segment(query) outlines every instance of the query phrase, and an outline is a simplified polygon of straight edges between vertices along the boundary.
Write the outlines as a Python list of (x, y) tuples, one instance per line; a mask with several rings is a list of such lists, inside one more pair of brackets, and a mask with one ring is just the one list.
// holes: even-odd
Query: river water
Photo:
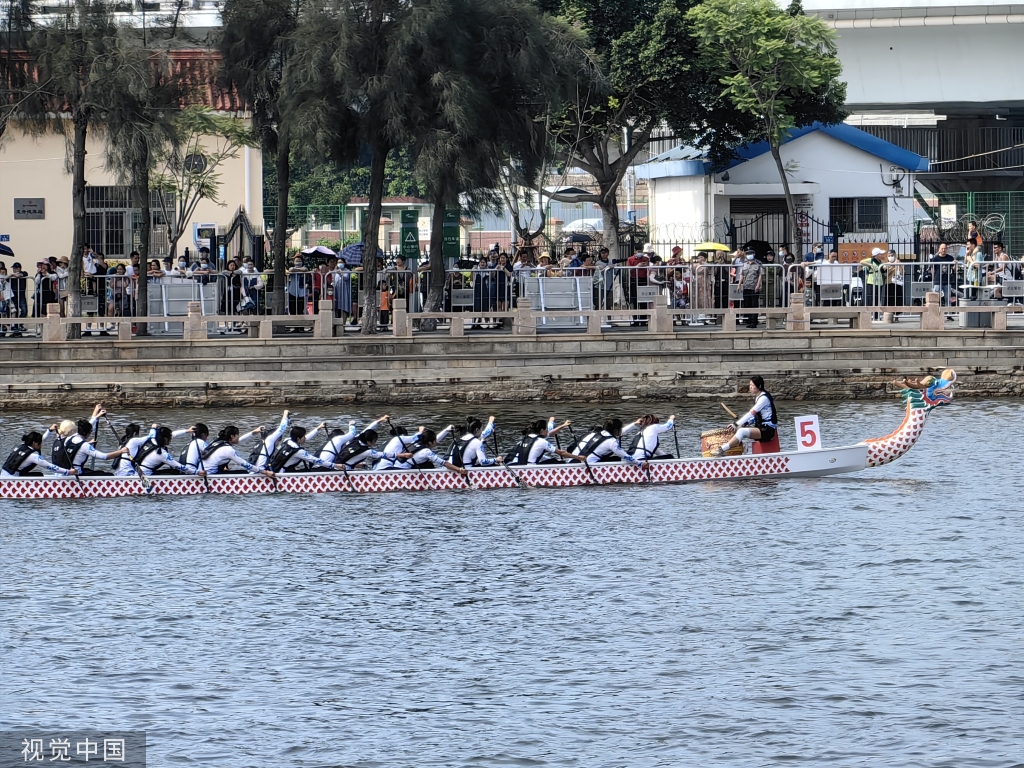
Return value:
[[(0, 503), (0, 670), (0, 728), (56, 727), (145, 730), (150, 765), (259, 766), (778, 766), (1013, 766), (1024, 762), (1024, 618), (1019, 439), (1000, 436), (1024, 421), (1024, 407), (1017, 401), (958, 402), (933, 414), (920, 444), (896, 464), (846, 477), (679, 486), (338, 496), (157, 498)], [(844, 444), (891, 431), (902, 418), (897, 401), (852, 404), (782, 403), (784, 418), (817, 412), (826, 444)], [(679, 404), (681, 445), (692, 455), (701, 430), (724, 421), (710, 405)], [(274, 412), (233, 410), (200, 414), (210, 425), (274, 423)], [(27, 426), (53, 422), (55, 414), (3, 415), (3, 453)], [(404, 423), (442, 425), (465, 413), (445, 404), (400, 414)], [(498, 413), (504, 441), (531, 414), (507, 407)], [(298, 423), (368, 417), (370, 412), (306, 411)], [(116, 415), (116, 419), (188, 424), (189, 413)], [(607, 413), (561, 409), (582, 423)]]

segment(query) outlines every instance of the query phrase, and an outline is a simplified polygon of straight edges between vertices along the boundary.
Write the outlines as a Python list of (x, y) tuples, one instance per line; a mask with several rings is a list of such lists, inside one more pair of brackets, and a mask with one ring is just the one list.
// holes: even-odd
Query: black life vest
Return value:
[(659, 446), (659, 440), (656, 435), (653, 440), (653, 445), (642, 443), (644, 427), (640, 427), (635, 435), (630, 436), (623, 448), (632, 456), (638, 448), (642, 448), (645, 454), (645, 458), (649, 458), (653, 457)]
[[(206, 449), (201, 452), (200, 457), (203, 461), (208, 459), (219, 449), (226, 446), (231, 447), (230, 443), (227, 441), (218, 439), (211, 443)], [(229, 464), (231, 460), (229, 459), (213, 468), (218, 471)]]
[(464, 467), (464, 453), (470, 444), (475, 438), (472, 434), (467, 438), (463, 438), (454, 442), (449, 450), (447, 458), (450, 463), (458, 467)]
[(71, 441), (80, 435), (75, 434), (63, 439), (55, 439), (51, 451), (52, 462), (58, 466), (65, 469), (73, 469), (74, 461), (80, 451), (87, 441), (83, 437), (78, 443), (74, 444)]
[(353, 462), (353, 460), (370, 450), (369, 446), (357, 437), (345, 445), (337, 452), (334, 463), (344, 464), (351, 468), (360, 462), (358, 461)]
[[(121, 455), (116, 457), (112, 461), (111, 466), (112, 470), (116, 472), (120, 467), (122, 461), (126, 460), (125, 456)], [(119, 448), (123, 448), (127, 445), (129, 438), (127, 435), (120, 439)]]
[(773, 397), (766, 391), (762, 390), (761, 394), (763, 394), (768, 398), (770, 406), (770, 420), (764, 420), (760, 412), (755, 413), (754, 420), (754, 426), (759, 429), (766, 424), (773, 428), (778, 428), (778, 417)]
[(585, 436), (580, 443), (575, 453), (580, 456), (587, 457), (595, 453), (597, 449), (609, 440), (615, 441), (615, 437), (602, 431), (598, 431)]
[(291, 440), (285, 440), (275, 451), (269, 460), (269, 468), (274, 472), (279, 472), (284, 469), (288, 461), (297, 453), (302, 450), (300, 446), (293, 444)]
[(162, 448), (155, 441), (148, 440), (141, 445), (132, 460), (134, 466), (138, 472), (143, 465), (143, 461), (155, 452), (159, 452)]
[(528, 463), (530, 453), (536, 442), (543, 438), (535, 435), (526, 435), (520, 441), (513, 450), (508, 453), (505, 458), (505, 464), (518, 465), (523, 465)]
[(250, 453), (248, 457), (248, 463), (257, 464), (261, 456), (267, 456), (269, 462), (272, 458), (268, 453), (265, 439), (261, 439)]
[(417, 438), (406, 450), (414, 456), (410, 459), (413, 468), (422, 469), (434, 468), (433, 462), (427, 461), (415, 461), (415, 454), (424, 449), (429, 449), (429, 446)]
[(32, 455), (37, 452), (27, 444), (22, 444), (15, 449), (8, 457), (3, 465), (3, 470), (7, 473), (13, 476), (18, 476), (22, 464)]

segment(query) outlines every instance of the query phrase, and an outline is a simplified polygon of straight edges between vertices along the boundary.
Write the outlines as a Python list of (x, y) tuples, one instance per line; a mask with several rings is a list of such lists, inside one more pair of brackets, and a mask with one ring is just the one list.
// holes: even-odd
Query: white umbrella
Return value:
[(319, 254), (327, 256), (334, 256), (338, 255), (334, 251), (327, 247), (322, 245), (315, 246), (304, 249), (300, 252), (307, 255)]

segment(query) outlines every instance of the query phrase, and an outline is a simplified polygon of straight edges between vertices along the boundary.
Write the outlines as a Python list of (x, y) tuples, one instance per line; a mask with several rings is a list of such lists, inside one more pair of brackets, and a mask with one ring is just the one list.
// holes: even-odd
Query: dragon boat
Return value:
[(291, 473), (279, 475), (276, 480), (257, 475), (213, 475), (205, 480), (200, 477), (153, 475), (145, 483), (138, 477), (86, 477), (0, 478), (0, 499), (105, 498), (146, 495), (256, 494), (281, 493), (372, 493), (392, 491), (434, 491), (463, 489), (546, 488), (601, 485), (668, 484), (761, 478), (808, 478), (848, 473), (892, 463), (910, 450), (923, 432), (930, 411), (952, 402), (956, 373), (947, 369), (938, 377), (927, 376), (916, 382), (902, 381), (900, 395), (906, 407), (903, 423), (889, 435), (842, 447), (718, 457), (698, 457), (649, 461), (642, 465), (617, 462), (583, 465), (579, 464), (473, 467), (464, 476), (446, 469)]

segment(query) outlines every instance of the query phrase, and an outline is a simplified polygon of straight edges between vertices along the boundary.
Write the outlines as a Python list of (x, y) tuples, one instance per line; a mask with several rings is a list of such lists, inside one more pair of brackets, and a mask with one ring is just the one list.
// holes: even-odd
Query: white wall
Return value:
[[(72, 243), (72, 217), (71, 178), (65, 169), (65, 140), (56, 134), (37, 136), (23, 135), (17, 127), (10, 127), (0, 144), (0, 233), (11, 235), (9, 244), (23, 265), (53, 256), (69, 256)], [(219, 204), (208, 200), (200, 201), (191, 221), (229, 225), (238, 207), (250, 200), (249, 216), (255, 226), (263, 226), (262, 159), (258, 147), (248, 153), (249, 171), (246, 175), (246, 153), (240, 150), (237, 157), (223, 162), (220, 172)], [(101, 139), (93, 134), (87, 142), (86, 183), (96, 186), (116, 186), (118, 181), (104, 168), (104, 151)], [(16, 198), (45, 198), (45, 220), (13, 220), (13, 207)], [(193, 250), (190, 221), (187, 232), (178, 243), (179, 254), (186, 245)], [(248, 197), (245, 191), (248, 177)]]
[(652, 241), (665, 243), (676, 242), (694, 242), (704, 238), (699, 226), (708, 220), (707, 212), (706, 176), (688, 176), (651, 179), (648, 183), (650, 187), (649, 207), (648, 212), (650, 235)]
[[(829, 221), (829, 199), (833, 197), (857, 198), (866, 197), (881, 197), (892, 198), (893, 190), (882, 181), (889, 179), (889, 163), (870, 154), (831, 137), (820, 131), (815, 131), (782, 146), (780, 151), (784, 165), (791, 168), (790, 182), (817, 182), (820, 187), (819, 193), (813, 197), (813, 217), (821, 221)], [(724, 186), (727, 193), (731, 184), (781, 184), (774, 160), (768, 152), (729, 170), (730, 182)], [(889, 226), (903, 223), (913, 225), (913, 200), (908, 197), (890, 199)], [(728, 200), (726, 196), (721, 204), (716, 198), (716, 215), (728, 215)], [(912, 186), (910, 175), (902, 181), (904, 193), (908, 193)]]

